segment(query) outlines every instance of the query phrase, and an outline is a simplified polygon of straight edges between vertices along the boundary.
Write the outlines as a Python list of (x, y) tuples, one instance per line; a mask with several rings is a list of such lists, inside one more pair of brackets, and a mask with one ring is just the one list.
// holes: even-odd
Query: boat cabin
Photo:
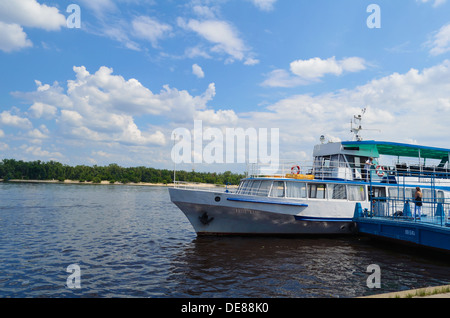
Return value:
[[(398, 176), (423, 177), (432, 175), (436, 178), (450, 178), (449, 161), (450, 149), (423, 146), (389, 142), (377, 141), (360, 141), (333, 142), (316, 145), (313, 153), (314, 161), (311, 173), (317, 178), (324, 179), (376, 181), (374, 182), (396, 183)], [(366, 174), (365, 163), (369, 158), (373, 158), (373, 164), (369, 174)], [(381, 157), (389, 156), (393, 157), (393, 161), (388, 164), (381, 162)]]

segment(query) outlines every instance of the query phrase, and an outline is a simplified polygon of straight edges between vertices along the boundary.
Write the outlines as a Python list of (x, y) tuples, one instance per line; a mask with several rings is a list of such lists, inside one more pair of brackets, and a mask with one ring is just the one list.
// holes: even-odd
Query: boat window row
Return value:
[(325, 199), (359, 201), (366, 201), (365, 186), (359, 185), (320, 183), (292, 182), (265, 180), (244, 180), (240, 185), (237, 191), (238, 194), (284, 198), (300, 198)]

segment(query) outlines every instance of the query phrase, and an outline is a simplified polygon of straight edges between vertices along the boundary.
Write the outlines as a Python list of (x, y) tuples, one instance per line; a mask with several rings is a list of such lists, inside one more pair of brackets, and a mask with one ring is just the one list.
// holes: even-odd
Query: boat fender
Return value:
[(297, 166), (293, 166), (291, 169), (291, 173), (294, 174), (300, 174), (300, 168), (297, 164)]

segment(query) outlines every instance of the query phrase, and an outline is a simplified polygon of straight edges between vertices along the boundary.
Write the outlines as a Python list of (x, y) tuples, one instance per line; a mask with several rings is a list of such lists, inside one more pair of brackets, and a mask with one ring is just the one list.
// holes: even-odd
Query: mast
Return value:
[[(352, 121), (351, 122), (351, 130), (350, 130), (354, 135), (353, 140), (360, 141), (362, 141), (362, 136), (361, 138), (360, 132), (362, 129), (361, 123), (362, 119), (362, 114), (363, 116), (366, 111), (366, 107), (361, 110), (361, 114), (357, 115), (354, 115), (354, 117)], [(356, 127), (352, 126), (355, 125), (356, 125)]]

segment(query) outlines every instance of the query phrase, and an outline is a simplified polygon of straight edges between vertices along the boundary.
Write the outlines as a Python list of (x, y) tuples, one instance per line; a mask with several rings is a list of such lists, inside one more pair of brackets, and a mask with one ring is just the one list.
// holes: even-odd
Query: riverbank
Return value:
[(382, 294), (373, 295), (360, 298), (450, 298), (450, 285), (443, 285), (445, 286), (430, 287), (410, 290), (398, 292), (394, 292)]
[[(95, 183), (92, 181), (85, 181), (71, 180), (67, 179), (63, 181), (55, 180), (35, 180), (15, 179), (11, 179), (7, 181), (0, 179), (0, 182), (23, 183), (45, 183), (68, 184), (78, 184), (85, 185), (83, 184), (102, 185), (124, 185), (147, 186), (173, 187), (176, 184), (172, 183), (149, 183), (143, 182), (135, 183), (131, 182), (127, 183), (117, 182), (119, 181), (112, 182), (104, 180), (99, 183)], [(220, 185), (203, 183), (199, 183), (183, 182), (182, 185), (190, 187), (216, 187), (225, 188), (225, 185)], [(238, 187), (233, 185), (229, 185), (228, 188)]]

